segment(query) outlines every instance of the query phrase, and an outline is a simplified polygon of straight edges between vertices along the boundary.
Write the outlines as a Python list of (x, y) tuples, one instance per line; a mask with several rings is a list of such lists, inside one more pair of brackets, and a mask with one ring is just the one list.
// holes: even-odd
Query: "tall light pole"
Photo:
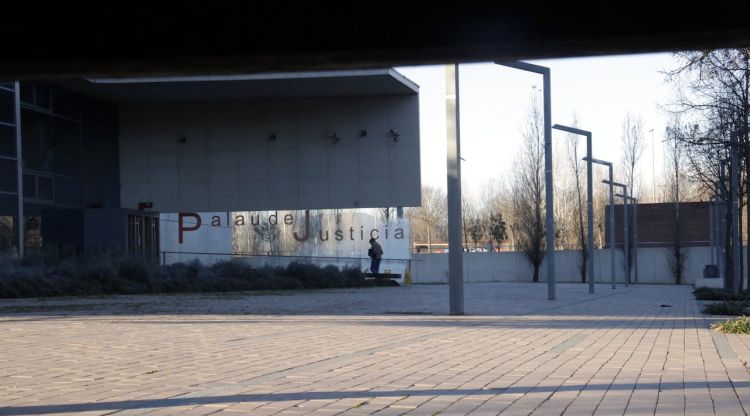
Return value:
[(652, 138), (652, 203), (656, 203), (655, 192), (656, 187), (655, 176), (655, 150), (654, 133), (653, 135), (654, 130), (653, 128), (649, 130), (651, 134)]
[[(638, 222), (638, 218), (637, 214), (638, 210), (638, 198), (637, 198), (628, 195), (627, 199), (633, 203), (632, 215), (633, 217), (633, 234), (634, 246), (633, 257), (634, 269), (635, 273), (634, 274), (635, 283), (638, 283)], [(625, 199), (626, 197), (620, 193), (615, 196), (621, 197)]]
[(606, 161), (592, 158), (591, 161), (597, 164), (603, 165), (608, 167), (609, 179), (608, 181), (609, 185), (609, 231), (610, 260), (611, 266), (610, 274), (611, 280), (611, 288), (616, 289), (615, 268), (616, 259), (615, 246), (615, 232), (614, 209), (614, 192), (612, 182), (613, 184), (613, 163)]
[(463, 248), (461, 242), (461, 189), (460, 134), (459, 81), (459, 71), (458, 64), (446, 65), (446, 115), (447, 137), (447, 188), (448, 210), (449, 268), (449, 309), (451, 315), (464, 315), (463, 275)]
[(563, 125), (555, 124), (551, 128), (586, 137), (587, 152), (585, 160), (587, 161), (587, 206), (588, 252), (588, 265), (589, 293), (593, 294), (595, 292), (594, 279), (593, 230), (593, 191), (592, 168), (592, 136), (591, 132)]
[(629, 287), (630, 279), (630, 273), (629, 250), (628, 217), (628, 213), (627, 209), (628, 205), (628, 196), (627, 185), (615, 182), (609, 181), (603, 181), (603, 183), (610, 183), (614, 186), (619, 187), (623, 189), (623, 212), (624, 234), (624, 248), (626, 276), (625, 285)]
[(555, 244), (554, 231), (554, 214), (553, 181), (552, 171), (553, 167), (552, 158), (551, 129), (551, 95), (550, 91), (551, 85), (549, 68), (519, 61), (515, 62), (495, 62), (496, 64), (543, 75), (544, 108), (545, 174), (546, 200), (546, 232), (547, 254), (546, 253), (547, 264), (548, 300), (556, 300), (555, 287), (555, 269), (554, 248)]

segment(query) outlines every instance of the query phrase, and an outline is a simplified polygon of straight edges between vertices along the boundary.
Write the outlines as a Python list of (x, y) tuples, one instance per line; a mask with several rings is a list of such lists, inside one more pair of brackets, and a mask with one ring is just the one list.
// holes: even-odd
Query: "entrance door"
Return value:
[(157, 260), (159, 255), (159, 222), (157, 217), (135, 214), (128, 214), (127, 219), (127, 252), (130, 257), (138, 257), (151, 260)]

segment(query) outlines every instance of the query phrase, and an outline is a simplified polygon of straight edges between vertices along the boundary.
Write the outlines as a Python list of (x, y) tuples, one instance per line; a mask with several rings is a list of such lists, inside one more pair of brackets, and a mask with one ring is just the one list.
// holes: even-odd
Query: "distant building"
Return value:
[[(709, 202), (681, 202), (677, 208), (674, 203), (662, 203), (638, 204), (637, 208), (638, 224), (638, 247), (668, 247), (673, 240), (675, 210), (679, 208), (679, 213), (682, 230), (682, 238), (684, 246), (708, 246), (710, 242), (710, 229)], [(623, 205), (615, 205), (615, 247), (623, 247)], [(609, 242), (609, 206), (605, 206), (605, 228), (606, 238), (605, 247)], [(630, 204), (628, 208), (628, 215), (632, 222), (634, 205)], [(633, 228), (631, 224), (629, 231), (632, 237)]]

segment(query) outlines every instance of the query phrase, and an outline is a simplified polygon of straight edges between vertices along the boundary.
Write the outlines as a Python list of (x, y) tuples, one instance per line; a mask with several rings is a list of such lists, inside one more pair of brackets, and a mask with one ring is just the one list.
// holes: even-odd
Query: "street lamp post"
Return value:
[(496, 64), (542, 75), (543, 79), (544, 106), (545, 176), (546, 198), (546, 218), (547, 266), (548, 300), (556, 300), (555, 288), (554, 229), (554, 214), (553, 181), (552, 170), (553, 172), (551, 135), (551, 95), (550, 91), (551, 85), (549, 68), (520, 61), (514, 62), (495, 62)]
[(610, 230), (609, 237), (611, 272), (610, 270), (611, 284), (611, 288), (616, 289), (615, 270), (616, 255), (615, 250), (615, 232), (614, 209), (614, 192), (612, 183), (613, 179), (613, 164), (607, 161), (591, 158), (592, 163), (603, 165), (608, 167), (609, 179), (608, 181), (609, 185), (609, 216)]
[(593, 230), (593, 192), (592, 169), (592, 136), (591, 132), (563, 125), (555, 124), (551, 128), (586, 137), (587, 154), (585, 159), (587, 162), (587, 203), (588, 253), (588, 265), (589, 293), (593, 294), (595, 291), (594, 279)]
[(615, 182), (609, 181), (602, 181), (605, 183), (610, 183), (614, 186), (619, 187), (623, 189), (623, 212), (624, 234), (624, 249), (626, 276), (625, 285), (629, 287), (630, 279), (629, 245), (628, 222), (628, 214), (627, 210), (628, 204), (628, 198), (627, 185)]
[[(635, 272), (634, 275), (635, 283), (638, 283), (638, 218), (637, 214), (638, 210), (638, 198), (636, 198), (628, 195), (627, 199), (634, 204), (632, 210), (633, 214), (633, 235), (634, 245), (633, 260)], [(615, 196), (621, 197), (625, 199), (626, 197), (621, 194)]]
[(652, 203), (656, 203), (655, 191), (656, 187), (655, 176), (655, 150), (654, 133), (653, 135), (654, 130), (653, 128), (649, 130), (651, 134), (652, 142), (651, 150), (652, 152)]

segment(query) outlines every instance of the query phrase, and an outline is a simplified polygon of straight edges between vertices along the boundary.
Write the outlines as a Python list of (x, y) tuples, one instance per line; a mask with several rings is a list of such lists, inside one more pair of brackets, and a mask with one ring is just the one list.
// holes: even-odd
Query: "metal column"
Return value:
[(18, 253), (19, 257), (24, 257), (24, 236), (25, 232), (24, 227), (24, 203), (23, 188), (23, 172), (22, 131), (20, 97), (20, 84), (17, 80), (14, 84), (14, 91), (15, 101), (14, 105), (15, 111), (16, 144), (17, 178), (18, 215)]
[(555, 240), (554, 224), (553, 167), (553, 162), (551, 136), (551, 94), (550, 90), (551, 86), (549, 69), (545, 68), (543, 72), (544, 102), (544, 114), (545, 164), (546, 204), (547, 249), (547, 270), (548, 292), (548, 300), (556, 300), (555, 285), (555, 260), (554, 256)]
[(740, 239), (739, 230), (739, 211), (738, 196), (739, 192), (738, 187), (738, 147), (736, 134), (732, 134), (730, 171), (731, 181), (731, 189), (732, 231), (732, 290), (733, 294), (737, 294), (739, 290), (740, 276), (740, 250), (739, 243)]
[(624, 217), (623, 221), (624, 225), (624, 251), (626, 267), (626, 276), (625, 285), (629, 286), (631, 274), (630, 268), (629, 253), (628, 215), (627, 209), (628, 207), (628, 194), (627, 187), (624, 187), (623, 196), (624, 206), (623, 211)]
[(611, 272), (611, 289), (616, 289), (616, 269), (615, 265), (616, 261), (615, 242), (615, 229), (614, 192), (612, 181), (614, 180), (613, 171), (613, 167), (610, 163), (609, 167), (610, 197), (609, 217), (610, 229), (610, 236), (609, 240), (610, 246)]
[(461, 177), (460, 154), (460, 112), (458, 94), (459, 96), (459, 71), (458, 64), (446, 65), (446, 114), (447, 136), (447, 188), (448, 210), (449, 268), (449, 299), (451, 315), (464, 315), (463, 275), (463, 248), (461, 242)]

